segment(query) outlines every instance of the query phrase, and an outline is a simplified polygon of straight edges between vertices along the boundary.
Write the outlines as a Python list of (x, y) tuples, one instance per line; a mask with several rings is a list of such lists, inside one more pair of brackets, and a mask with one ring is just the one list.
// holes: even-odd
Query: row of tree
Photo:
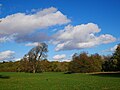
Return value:
[[(36, 71), (37, 73), (44, 72), (64, 72), (68, 71), (69, 62), (63, 62), (53, 61), (51, 62), (45, 59), (46, 60), (38, 61), (37, 60)], [(28, 72), (33, 73), (33, 68), (31, 67), (32, 65), (33, 64), (28, 61), (22, 59), (21, 61), (13, 62), (6, 62), (0, 63), (0, 72)]]
[(6, 62), (0, 63), (0, 71), (19, 72), (30, 72), (34, 73), (39, 72), (62, 72), (79, 73), (93, 72), (108, 71), (120, 71), (120, 43), (118, 46), (116, 50), (113, 54), (114, 55), (108, 56), (102, 56), (98, 54), (96, 54), (90, 55), (85, 52), (84, 52), (80, 54), (75, 53), (72, 58), (71, 62), (63, 62), (53, 61), (51, 62), (46, 59), (47, 55), (48, 54), (46, 54), (48, 50), (47, 49), (48, 46), (44, 43), (40, 43), (39, 45), (31, 49), (24, 57), (24, 58), (19, 61), (15, 62)]

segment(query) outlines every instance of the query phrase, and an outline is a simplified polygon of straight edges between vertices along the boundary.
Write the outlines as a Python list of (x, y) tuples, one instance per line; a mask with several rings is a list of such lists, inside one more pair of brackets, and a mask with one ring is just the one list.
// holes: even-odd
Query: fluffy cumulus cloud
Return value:
[(0, 61), (5, 61), (3, 60), (8, 61), (14, 58), (14, 56), (15, 52), (13, 51), (8, 50), (6, 51), (0, 52)]
[(51, 41), (52, 43), (56, 45), (55, 51), (56, 49), (56, 51), (65, 50), (69, 50), (78, 49), (89, 48), (97, 45), (110, 43), (115, 41), (116, 39), (116, 38), (109, 34), (97, 35), (95, 35), (101, 31), (101, 30), (98, 26), (98, 25), (93, 23), (89, 23), (87, 24), (83, 24), (75, 26), (70, 25), (66, 26), (63, 30), (58, 31), (57, 33), (53, 35), (53, 39)]
[(20, 13), (18, 13), (6, 16), (5, 18), (1, 18), (0, 21), (1, 19), (0, 26), (0, 35), (5, 35), (3, 36), (14, 34), (16, 34), (16, 36), (15, 40), (19, 42), (28, 41), (30, 41), (34, 42), (40, 40), (38, 41), (44, 40), (48, 40), (49, 38), (47, 34), (38, 32), (38, 28), (39, 30), (41, 29), (56, 25), (60, 25), (65, 24), (70, 22), (70, 20), (68, 18), (55, 8), (53, 7), (49, 7), (51, 8), (47, 8), (40, 11), (38, 11), (32, 14)]
[(61, 60), (66, 58), (66, 55), (64, 54), (60, 54), (62, 55), (57, 55), (53, 56), (53, 59), (56, 60)]

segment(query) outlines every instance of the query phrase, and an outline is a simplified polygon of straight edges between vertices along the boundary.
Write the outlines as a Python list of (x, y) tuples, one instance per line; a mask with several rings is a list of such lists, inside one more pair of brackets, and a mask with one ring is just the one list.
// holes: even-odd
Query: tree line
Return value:
[(68, 62), (50, 61), (46, 59), (48, 50), (47, 48), (48, 48), (47, 44), (43, 43), (41, 43), (37, 46), (33, 48), (26, 54), (25, 55), (20, 61), (12, 62), (13, 61), (8, 62), (4, 62), (4, 61), (0, 63), (0, 72), (28, 72), (32, 73), (49, 72), (58, 72), (75, 73), (86, 73), (93, 72), (110, 71), (120, 71), (120, 43), (117, 48), (113, 54), (114, 55), (108, 56), (102, 56), (98, 54), (94, 54), (90, 55), (89, 54), (85, 52), (80, 53), (75, 53), (72, 57), (72, 58), (70, 62)]

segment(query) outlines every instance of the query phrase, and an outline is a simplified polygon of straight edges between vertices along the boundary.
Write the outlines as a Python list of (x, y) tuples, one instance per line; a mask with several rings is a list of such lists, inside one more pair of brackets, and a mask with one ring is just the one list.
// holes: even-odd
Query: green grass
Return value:
[(60, 72), (54, 72), (38, 73), (34, 74), (30, 73), (24, 73), (6, 72), (0, 72), (0, 90), (120, 90), (120, 74), (105, 75), (97, 74), (99, 75), (82, 74), (64, 74)]

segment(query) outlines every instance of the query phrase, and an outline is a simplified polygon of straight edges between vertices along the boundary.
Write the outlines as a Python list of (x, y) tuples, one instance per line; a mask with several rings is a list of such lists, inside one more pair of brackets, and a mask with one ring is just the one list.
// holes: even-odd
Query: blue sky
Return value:
[(16, 59), (21, 58), (38, 42), (45, 42), (47, 43), (49, 48), (48, 57), (49, 60), (68, 60), (70, 59), (72, 54), (76, 52), (77, 53), (79, 53), (83, 51), (89, 52), (90, 54), (97, 53), (104, 55), (112, 54), (117, 44), (119, 43), (120, 39), (120, 1), (118, 0), (64, 0), (12, 0), (0, 0), (0, 21), (1, 19), (0, 26), (0, 59), (1, 61), (6, 60), (10, 60), (13, 55)]

